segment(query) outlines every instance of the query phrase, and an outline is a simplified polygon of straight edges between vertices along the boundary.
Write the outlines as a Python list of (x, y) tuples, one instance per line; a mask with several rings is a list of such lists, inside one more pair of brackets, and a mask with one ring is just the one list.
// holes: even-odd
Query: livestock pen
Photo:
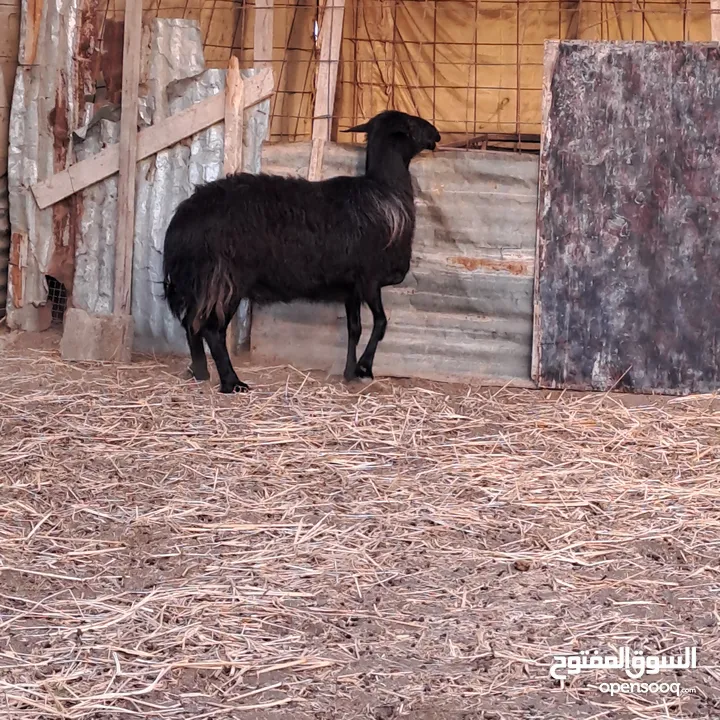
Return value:
[[(720, 169), (716, 121), (720, 106), (720, 28), (714, 2), (342, 0), (292, 2), (27, 0), (7, 8), (6, 88), (7, 194), (0, 198), (0, 255), (7, 244), (7, 313), (0, 330), (0, 716), (20, 720), (233, 719), (594, 720), (720, 718), (720, 426), (717, 347)], [(186, 336), (164, 302), (161, 273), (165, 231), (176, 207), (199, 184), (240, 169), (319, 179), (363, 172), (363, 150), (348, 130), (388, 107), (422, 116), (439, 128), (442, 145), (411, 163), (417, 219), (411, 267), (403, 283), (383, 293), (389, 321), (370, 383), (341, 382), (346, 338), (344, 309), (330, 305), (240, 306), (229, 343), (238, 372), (253, 390), (242, 397), (218, 394), (215, 370), (209, 383), (188, 380)]]

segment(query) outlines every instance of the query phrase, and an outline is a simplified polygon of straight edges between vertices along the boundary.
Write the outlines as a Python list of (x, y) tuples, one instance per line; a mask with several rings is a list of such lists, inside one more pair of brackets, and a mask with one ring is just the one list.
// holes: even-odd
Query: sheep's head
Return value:
[(434, 150), (441, 137), (436, 127), (420, 117), (409, 115), (403, 112), (390, 110), (379, 113), (366, 123), (350, 128), (344, 132), (351, 132), (366, 133), (368, 145), (384, 140), (390, 142), (400, 148), (407, 161), (424, 150)]

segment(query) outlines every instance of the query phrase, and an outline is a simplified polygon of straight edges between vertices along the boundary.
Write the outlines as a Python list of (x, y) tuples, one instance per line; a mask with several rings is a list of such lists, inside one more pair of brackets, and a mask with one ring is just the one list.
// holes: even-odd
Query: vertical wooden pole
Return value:
[(268, 67), (272, 67), (273, 51), (273, 22), (274, 0), (255, 0), (255, 7), (254, 36), (254, 48), (253, 59), (255, 68), (259, 70)]
[[(240, 72), (238, 57), (231, 56), (226, 78), (224, 132), (224, 162), (223, 169), (226, 176), (237, 172), (241, 172), (243, 168), (242, 159), (244, 124), (244, 82)], [(237, 347), (239, 330), (237, 316), (234, 316), (230, 322), (227, 335), (227, 342), (231, 355)]]
[(710, 0), (711, 20), (711, 40), (714, 42), (720, 42), (720, 0)]
[[(272, 68), (274, 27), (274, 0), (255, 0), (254, 41), (253, 64), (257, 71), (265, 68)], [(271, 129), (269, 122), (265, 139), (269, 138)], [(268, 114), (270, 114), (270, 104), (268, 100)]]
[(317, 76), (315, 105), (313, 114), (312, 147), (308, 171), (308, 180), (319, 180), (321, 175), (325, 143), (330, 140), (333, 112), (336, 92), (338, 69), (342, 39), (345, 0), (326, 0), (319, 37), (320, 49), (319, 66)]
[(242, 159), (244, 120), (244, 82), (240, 72), (238, 57), (233, 56), (230, 60), (226, 78), (224, 130), (224, 174), (227, 175), (242, 171)]
[(137, 156), (137, 126), (141, 52), (142, 20), (142, 0), (127, 0), (125, 10), (121, 113), (119, 151), (118, 208), (118, 220), (116, 240), (114, 302), (114, 314), (130, 314), (130, 300), (132, 280), (132, 264), (135, 218), (135, 191)]

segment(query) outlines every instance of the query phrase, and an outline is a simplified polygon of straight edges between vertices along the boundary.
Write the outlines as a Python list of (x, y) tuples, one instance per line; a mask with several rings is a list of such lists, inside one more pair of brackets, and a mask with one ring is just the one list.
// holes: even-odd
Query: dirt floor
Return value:
[[(671, 399), (474, 388), (381, 380), (359, 387), (285, 368), (241, 368), (254, 390), (249, 395), (221, 396), (214, 385), (182, 380), (186, 360), (139, 357), (129, 366), (69, 365), (60, 361), (57, 334), (21, 335), (0, 330), (0, 714), (1, 718), (328, 720), (332, 719), (501, 720), (632, 718), (720, 718), (720, 405), (714, 397)], [(680, 690), (611, 695), (604, 683), (630, 682), (621, 670), (585, 670), (561, 687), (549, 674), (554, 655), (596, 650), (609, 654), (624, 645), (651, 654), (679, 654), (696, 645), (698, 667), (646, 676), (641, 682), (679, 683)]]

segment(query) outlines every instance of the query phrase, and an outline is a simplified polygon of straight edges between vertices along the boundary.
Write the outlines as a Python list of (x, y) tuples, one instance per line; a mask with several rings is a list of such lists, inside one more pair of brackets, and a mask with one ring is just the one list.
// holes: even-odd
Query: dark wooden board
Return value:
[(720, 328), (720, 48), (713, 44), (665, 43), (589, 43), (573, 41), (547, 45), (539, 193), (532, 378), (542, 387), (647, 392), (678, 394), (713, 391), (720, 387), (718, 340)]

